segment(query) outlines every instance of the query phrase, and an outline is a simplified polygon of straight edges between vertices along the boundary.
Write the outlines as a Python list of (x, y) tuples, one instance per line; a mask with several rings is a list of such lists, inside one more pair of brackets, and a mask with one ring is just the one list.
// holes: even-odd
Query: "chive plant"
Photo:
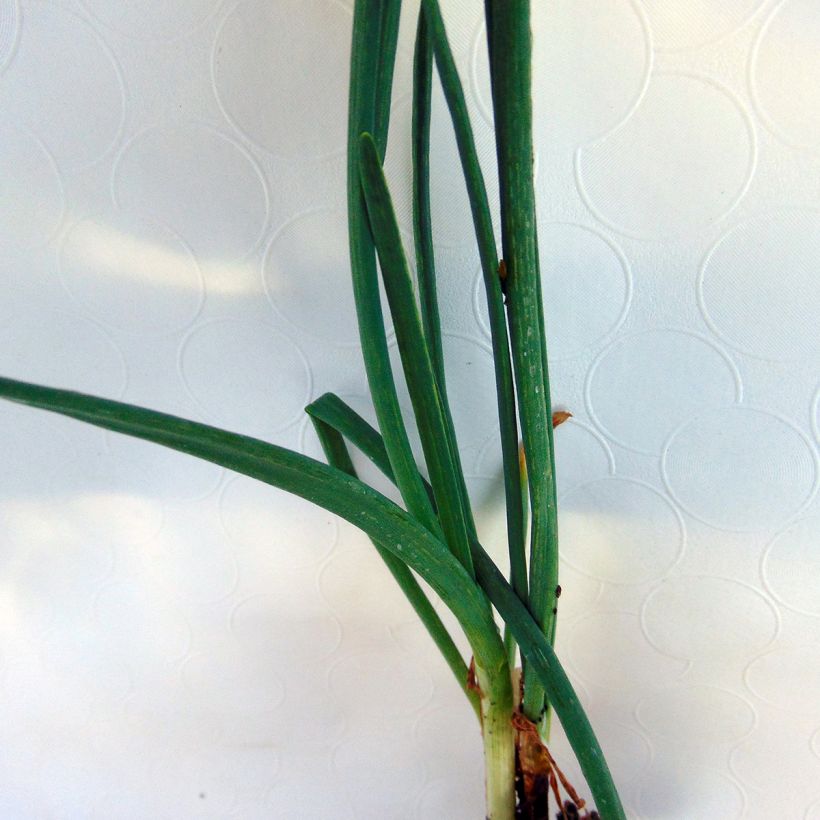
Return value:
[[(462, 85), (451, 52), (438, 0), (422, 0), (416, 33), (413, 73), (412, 155), (414, 248), (418, 285), (416, 294), (384, 171), (401, 0), (356, 0), (352, 36), (347, 167), (350, 264), (364, 364), (379, 429), (374, 428), (332, 393), (325, 394), (307, 407), (328, 464), (260, 440), (121, 402), (0, 377), (0, 397), (50, 411), (193, 455), (298, 495), (346, 519), (366, 533), (434, 641), (477, 716), (484, 745), (486, 815), (493, 820), (547, 817), (547, 792), (554, 794), (560, 817), (584, 808), (546, 748), (552, 710), (562, 725), (602, 818), (625, 817), (597, 738), (553, 649), (559, 588), (553, 436), (536, 228), (533, 177), (530, 8), (528, 0), (484, 0), (500, 188), (501, 254), (497, 248), (490, 205), (475, 146)], [(489, 311), (504, 478), (510, 575), (507, 579), (484, 550), (473, 518), (449, 406), (437, 298), (430, 201), (430, 116), (434, 63), (450, 113), (469, 198)], [(398, 489), (402, 504), (394, 503), (357, 478), (347, 446), (358, 448)], [(429, 483), (412, 454), (396, 391), (396, 376), (405, 378), (422, 447)], [(422, 578), (454, 615), (474, 655), (468, 665), (417, 579)], [(384, 287), (400, 353), (402, 373), (394, 373), (388, 351), (379, 282)], [(519, 649), (522, 662), (520, 673), (513, 667)]]

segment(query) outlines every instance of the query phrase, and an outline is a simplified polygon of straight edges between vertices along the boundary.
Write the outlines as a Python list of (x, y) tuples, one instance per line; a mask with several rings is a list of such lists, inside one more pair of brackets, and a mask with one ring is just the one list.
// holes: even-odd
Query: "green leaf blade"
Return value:
[(371, 135), (365, 133), (360, 136), (360, 155), (362, 185), (404, 371), (439, 512), (439, 517), (447, 544), (470, 573), (472, 568), (468, 537), (470, 527), (465, 502), (458, 488), (460, 477), (452, 451), (455, 446), (455, 436), (450, 426), (423, 331), (397, 221), (376, 145)]

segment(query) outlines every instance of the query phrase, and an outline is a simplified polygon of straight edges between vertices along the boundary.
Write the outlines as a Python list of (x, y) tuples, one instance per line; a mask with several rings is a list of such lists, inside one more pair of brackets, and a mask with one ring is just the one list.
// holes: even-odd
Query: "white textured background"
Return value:
[[(552, 0), (534, 3), (537, 178), (554, 401), (575, 415), (557, 434), (563, 565), (559, 650), (602, 737), (631, 818), (820, 818), (820, 508), (818, 504), (820, 191), (820, 7), (815, 0)], [(0, 818), (157, 818), (475, 819), (483, 815), (479, 735), (454, 684), (368, 543), (345, 524), (279, 492), (207, 465), (48, 415), (2, 404), (0, 415)], [(344, 219), (344, 140), (351, 3), (332, 0), (155, 0), (151, 2), (0, 0), (0, 373), (125, 399), (259, 436), (316, 454), (301, 407), (324, 390), (337, 390), (365, 411), (366, 394), (348, 279)], [(434, 130), (434, 214), (454, 413), (489, 547), (502, 553), (490, 355), (469, 220), (441, 95), (437, 91)], [(493, 159), (480, 1), (444, 3), (483, 158)], [(409, 71), (417, 2), (407, 2), (398, 65), (389, 169), (407, 230)]]

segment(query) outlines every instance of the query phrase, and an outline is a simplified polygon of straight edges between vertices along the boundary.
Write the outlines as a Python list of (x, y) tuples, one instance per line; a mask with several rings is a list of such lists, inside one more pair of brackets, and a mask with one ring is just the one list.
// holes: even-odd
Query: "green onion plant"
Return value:
[[(422, 0), (415, 37), (412, 125), (413, 237), (417, 284), (415, 289), (384, 171), (401, 0), (356, 0), (352, 35), (347, 166), (350, 265), (364, 365), (379, 429), (374, 428), (335, 395), (327, 392), (306, 408), (324, 450), (326, 464), (264, 441), (140, 407), (0, 377), (1, 397), (181, 451), (296, 494), (346, 519), (366, 533), (432, 638), (476, 714), (484, 745), (486, 816), (495, 820), (548, 817), (548, 794), (554, 795), (559, 817), (584, 810), (584, 803), (558, 769), (547, 748), (550, 714), (556, 715), (579, 762), (600, 817), (624, 818), (622, 807), (597, 739), (553, 648), (559, 590), (553, 431), (539, 266), (533, 175), (530, 0), (484, 0), (500, 188), (501, 251), (497, 246), (492, 213), (459, 78), (438, 0)], [(434, 63), (452, 121), (469, 199), (489, 311), (504, 480), (510, 573), (506, 578), (484, 549), (472, 513), (450, 409), (438, 307), (430, 199), (430, 118)], [(398, 489), (402, 504), (393, 502), (357, 478), (348, 447), (358, 448)], [(395, 382), (403, 377), (409, 392), (429, 482), (412, 454)], [(452, 612), (472, 651), (471, 661), (463, 657), (418, 579), (422, 579)], [(385, 291), (400, 354), (401, 374), (390, 364), (379, 282)], [(523, 669), (514, 669), (518, 649)]]

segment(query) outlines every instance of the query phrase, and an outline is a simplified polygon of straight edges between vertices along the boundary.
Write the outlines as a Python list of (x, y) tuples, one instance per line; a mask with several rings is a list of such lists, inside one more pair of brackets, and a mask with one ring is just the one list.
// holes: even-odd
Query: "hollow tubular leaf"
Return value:
[[(602, 818), (625, 818), (621, 803), (596, 737), (573, 688), (549, 642), (517, 595), (480, 544), (474, 541), (471, 546), (478, 581), (518, 642), (531, 670), (547, 693), (579, 762)], [(337, 397), (327, 401), (323, 399), (323, 405), (319, 410), (323, 418), (366, 456), (390, 481), (394, 480), (383, 440), (371, 425)]]
[(430, 188), (430, 134), (433, 50), (423, 7), (419, 13), (414, 54), (413, 75), (412, 122), (413, 212), (414, 240), (416, 256), (416, 268), (422, 323), (439, 385), (444, 384), (444, 363), (437, 295), (431, 213)]
[(464, 500), (457, 488), (459, 477), (450, 444), (456, 440), (449, 426), (440, 389), (434, 373), (432, 361), (425, 341), (397, 221), (375, 142), (370, 134), (365, 133), (360, 136), (360, 164), (362, 185), (398, 344), (405, 376), (437, 505), (446, 543), (471, 575), (472, 568), (468, 536), (467, 512), (463, 506)]
[(459, 494), (461, 507), (464, 511), (469, 537), (476, 537), (476, 532), (449, 403), (444, 365), (444, 354), (438, 304), (431, 212), (430, 169), (430, 138), (433, 49), (423, 6), (419, 11), (414, 55), (412, 113), (413, 229), (417, 267), (417, 277), (422, 326), (429, 350), (445, 416), (447, 430), (450, 437), (447, 443), (455, 468), (456, 488)]
[[(509, 318), (516, 383), (525, 452), (527, 461), (532, 518), (530, 543), (529, 608), (546, 635), (554, 635), (558, 565), (557, 520), (550, 400), (535, 218), (536, 210), (533, 175), (530, 0), (491, 0), (491, 81), (494, 110), (502, 215), (502, 238), (507, 275)], [(543, 693), (535, 680), (529, 680), (525, 669), (524, 711), (531, 720), (539, 720), (543, 709)]]
[(386, 155), (392, 93), (392, 86), (396, 54), (401, 6), (401, 0), (382, 0), (378, 13), (380, 17), (380, 32), (376, 83), (374, 135), (382, 157)]
[(506, 502), (507, 534), (512, 585), (523, 602), (528, 599), (525, 549), (525, 529), (521, 515), (522, 497), (518, 467), (518, 438), (513, 377), (505, 312), (499, 272), (499, 261), (487, 191), (477, 152), (462, 85), (448, 41), (445, 24), (437, 0), (423, 0), (422, 5), (433, 44), (437, 69), (451, 117), (470, 204), (487, 302), (493, 352)]
[(381, 7), (379, 0), (360, 0), (355, 4), (352, 41), (348, 117), (348, 155), (347, 159), (348, 227), (352, 282), (365, 370), (378, 421), (396, 477), (397, 485), (408, 510), (433, 534), (440, 534), (441, 530), (420, 480), (409, 442), (397, 395), (389, 357), (380, 298), (375, 252), (360, 181), (359, 164), (359, 134), (376, 129), (376, 106), (389, 106), (389, 93), (385, 83), (384, 53)]
[(0, 378), (0, 398), (40, 408), (189, 454), (288, 491), (333, 512), (355, 525), (423, 577), (454, 613), (464, 629), (477, 657), (483, 656), (494, 673), (506, 666), (503, 650), (499, 655), (500, 638), (486, 597), (445, 545), (401, 508), (373, 489), (342, 471), (290, 450), (257, 439), (126, 403), (4, 378)]
[[(477, 716), (481, 715), (478, 695), (468, 684), (468, 667), (442, 620), (406, 563), (371, 539), (375, 548), (434, 642), (467, 698)], [(317, 414), (313, 412), (314, 405), (330, 397), (337, 398), (331, 394), (327, 394), (306, 408), (328, 462), (332, 466), (356, 478), (355, 469), (342, 436), (335, 427), (322, 419), (321, 408)]]

